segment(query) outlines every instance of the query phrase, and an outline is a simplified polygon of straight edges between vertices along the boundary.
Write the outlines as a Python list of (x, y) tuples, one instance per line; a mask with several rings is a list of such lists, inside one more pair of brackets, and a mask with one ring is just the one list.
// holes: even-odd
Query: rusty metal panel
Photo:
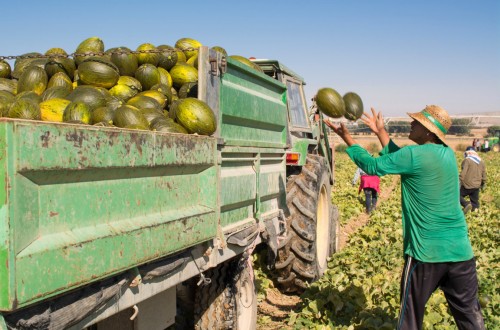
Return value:
[(179, 134), (169, 134), (64, 124), (53, 124), (5, 119), (0, 119), (0, 172), (3, 177), (0, 197), (2, 201), (0, 215), (0, 265), (0, 279), (2, 283), (0, 294), (0, 309), (7, 310), (28, 304), (155, 259), (215, 237), (219, 215), (217, 200), (218, 182), (216, 138)]

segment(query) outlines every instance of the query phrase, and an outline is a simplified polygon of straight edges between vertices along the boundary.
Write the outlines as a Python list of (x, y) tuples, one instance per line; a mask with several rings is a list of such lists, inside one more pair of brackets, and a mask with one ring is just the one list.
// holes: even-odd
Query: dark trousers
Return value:
[(477, 296), (478, 288), (475, 259), (462, 262), (430, 263), (423, 263), (406, 255), (406, 259), (401, 282), (401, 307), (397, 329), (414, 330), (422, 328), (426, 303), (434, 291), (439, 287), (443, 290), (445, 296), (452, 314), (459, 330), (478, 330), (485, 329), (484, 322)]
[(462, 186), (460, 188), (460, 203), (464, 208), (469, 202), (464, 198), (468, 196), (473, 210), (479, 208), (480, 204), (479, 203), (479, 188), (469, 189), (466, 188)]
[(376, 208), (377, 200), (378, 195), (376, 190), (372, 188), (363, 188), (363, 189), (365, 196), (365, 202), (366, 212), (369, 213), (372, 211)]

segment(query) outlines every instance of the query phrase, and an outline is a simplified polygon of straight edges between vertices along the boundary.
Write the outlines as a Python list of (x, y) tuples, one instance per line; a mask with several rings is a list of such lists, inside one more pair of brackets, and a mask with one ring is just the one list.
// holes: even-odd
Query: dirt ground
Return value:
[[(266, 291), (266, 299), (258, 304), (258, 314), (259, 318), (266, 317), (266, 323), (257, 325), (257, 330), (270, 330), (293, 329), (285, 323), (290, 311), (297, 311), (301, 300), (299, 296), (283, 294), (276, 288), (271, 288)], [(341, 234), (339, 242), (339, 246), (340, 250), (346, 247), (349, 236), (368, 222), (369, 218), (368, 214), (363, 213), (358, 216), (351, 218), (345, 225), (341, 227)], [(395, 175), (390, 186), (382, 190), (380, 197), (380, 203), (388, 198), (399, 181), (399, 177)]]

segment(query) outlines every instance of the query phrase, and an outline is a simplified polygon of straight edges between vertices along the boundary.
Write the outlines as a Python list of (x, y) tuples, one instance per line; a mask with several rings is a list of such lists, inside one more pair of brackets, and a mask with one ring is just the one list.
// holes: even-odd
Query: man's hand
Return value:
[(371, 108), (372, 116), (366, 112), (364, 112), (361, 119), (365, 125), (366, 125), (370, 128), (372, 132), (378, 135), (380, 132), (385, 131), (385, 127), (382, 113), (376, 111), (373, 107)]
[(342, 123), (340, 125), (336, 125), (331, 122), (328, 118), (325, 118), (324, 121), (326, 125), (332, 129), (335, 133), (341, 137), (348, 146), (350, 146), (356, 143), (352, 137), (351, 136), (349, 131), (346, 126)]
[(481, 184), (480, 188), (481, 192), (482, 190), (483, 192), (486, 187), (486, 183), (482, 183), (484, 184)]
[(374, 108), (371, 108), (372, 116), (365, 112), (362, 117), (361, 120), (370, 128), (372, 132), (376, 134), (382, 146), (384, 147), (389, 143), (390, 139), (389, 135), (385, 129), (384, 120), (381, 112), (377, 112)]

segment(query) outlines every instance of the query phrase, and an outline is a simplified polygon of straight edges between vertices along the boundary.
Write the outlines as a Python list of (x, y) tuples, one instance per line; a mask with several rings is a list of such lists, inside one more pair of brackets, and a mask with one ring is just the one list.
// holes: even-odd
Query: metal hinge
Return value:
[(225, 56), (222, 56), (222, 58), (214, 57), (209, 58), (210, 68), (211, 74), (214, 76), (218, 76), (224, 74), (227, 70), (227, 61)]

